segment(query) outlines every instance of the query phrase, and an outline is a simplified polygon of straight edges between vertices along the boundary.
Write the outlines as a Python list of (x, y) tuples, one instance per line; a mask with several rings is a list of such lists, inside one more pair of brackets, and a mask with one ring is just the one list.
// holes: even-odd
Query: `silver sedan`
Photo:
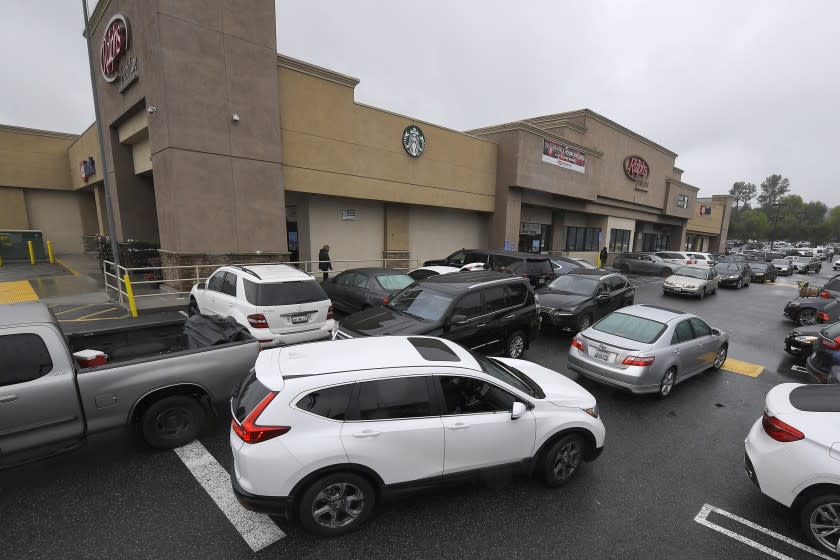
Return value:
[(719, 275), (714, 267), (702, 266), (695, 266), (681, 266), (670, 276), (666, 278), (663, 284), (663, 292), (665, 295), (674, 294), (695, 296), (702, 300), (707, 294), (716, 294), (719, 284)]
[(612, 313), (574, 337), (568, 358), (568, 367), (583, 376), (598, 382), (626, 389), (634, 393), (655, 393), (666, 398), (676, 384), (708, 369), (719, 369), (726, 361), (729, 339), (726, 333), (711, 326), (695, 315), (665, 308), (645, 305), (632, 305)]

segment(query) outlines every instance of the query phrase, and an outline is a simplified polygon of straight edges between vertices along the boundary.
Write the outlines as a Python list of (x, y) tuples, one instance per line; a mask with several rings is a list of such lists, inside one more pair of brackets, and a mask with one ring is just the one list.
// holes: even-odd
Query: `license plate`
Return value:
[(292, 323), (295, 324), (304, 323), (308, 322), (308, 315), (294, 315), (296, 316), (292, 316)]
[(681, 292), (682, 290), (682, 288), (680, 287), (675, 287), (674, 286), (673, 291), (677, 292)]
[(609, 353), (607, 352), (596, 350), (594, 353), (595, 358), (599, 359), (603, 361), (609, 361), (610, 357)]

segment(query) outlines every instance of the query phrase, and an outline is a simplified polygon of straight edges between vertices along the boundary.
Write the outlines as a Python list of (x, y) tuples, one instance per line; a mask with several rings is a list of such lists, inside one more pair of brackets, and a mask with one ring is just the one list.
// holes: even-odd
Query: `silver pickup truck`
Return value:
[[(0, 467), (59, 452), (80, 442), (86, 435), (129, 424), (136, 424), (149, 445), (159, 448), (173, 448), (192, 441), (200, 432), (214, 410), (227, 415), (227, 402), (233, 390), (253, 366), (259, 351), (258, 341), (243, 332), (232, 342), (200, 348), (189, 348), (183, 331), (184, 320), (65, 336), (50, 309), (41, 303), (0, 305)], [(81, 370), (72, 354), (83, 349), (98, 349), (108, 354), (108, 363)]]

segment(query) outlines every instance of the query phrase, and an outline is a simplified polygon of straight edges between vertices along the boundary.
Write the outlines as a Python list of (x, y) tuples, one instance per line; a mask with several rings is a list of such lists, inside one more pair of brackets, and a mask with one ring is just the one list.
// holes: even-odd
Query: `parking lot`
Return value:
[[(378, 558), (725, 558), (821, 558), (799, 544), (805, 541), (791, 512), (760, 494), (743, 471), (743, 440), (753, 422), (762, 414), (765, 393), (777, 383), (807, 381), (804, 375), (791, 369), (795, 362), (783, 352), (783, 339), (794, 325), (782, 317), (783, 304), (797, 295), (796, 276), (742, 290), (724, 289), (701, 301), (662, 296), (661, 279), (635, 276), (636, 301), (687, 310), (731, 334), (730, 358), (744, 363), (730, 370), (710, 371), (677, 386), (667, 400), (636, 396), (583, 380), (581, 384), (596, 396), (607, 431), (606, 450), (600, 459), (586, 466), (569, 486), (551, 491), (533, 479), (511, 478), (408, 495), (390, 500), (363, 529), (344, 537), (327, 541), (307, 534), (294, 524), (257, 516), (228, 518), (225, 513), (226, 480), (217, 468), (231, 469), (226, 419), (219, 419), (214, 429), (186, 452), (153, 452), (127, 431), (92, 436), (81, 448), (57, 457), (0, 472), (0, 538), (7, 558), (156, 558), (169, 557), (319, 559)], [(524, 357), (576, 379), (565, 367), (570, 335), (546, 331)], [(815, 285), (834, 274), (827, 270), (807, 278)]]

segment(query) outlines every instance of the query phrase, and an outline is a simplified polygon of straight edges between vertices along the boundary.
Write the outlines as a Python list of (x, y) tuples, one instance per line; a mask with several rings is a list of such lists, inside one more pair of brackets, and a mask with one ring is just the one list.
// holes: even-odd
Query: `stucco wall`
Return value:
[[(311, 196), (308, 201), (308, 216), (302, 216), (298, 206), (298, 220), (307, 219), (309, 224), (309, 256), (301, 254), (301, 260), (317, 260), (319, 249), (325, 245), (331, 246), (330, 255), (332, 260), (363, 260), (368, 262), (357, 264), (342, 264), (334, 263), (333, 267), (338, 270), (360, 266), (381, 266), (384, 247), (385, 228), (384, 207), (383, 202), (335, 197)], [(355, 210), (356, 216), (354, 221), (342, 221), (342, 210)]]
[(0, 125), (0, 185), (57, 189), (66, 189), (70, 188), (67, 161), (67, 149), (75, 139), (74, 135), (34, 130)]
[(424, 260), (440, 259), (459, 249), (466, 248), (487, 248), (487, 228), (489, 217), (475, 212), (452, 209), (446, 209), (424, 206), (415, 206), (410, 208), (409, 235), (409, 250), (412, 259), (417, 259), (421, 265)]
[(24, 194), (24, 190), (16, 188), (0, 187), (0, 229), (29, 229), (29, 225)]
[(83, 249), (81, 236), (95, 234), (97, 230), (93, 192), (65, 192), (49, 190), (32, 190), (25, 191), (26, 207), (30, 229), (42, 230), (45, 241), (49, 240), (53, 242), (56, 254), (81, 253)]
[[(693, 212), (688, 223), (688, 231), (692, 232), (705, 233), (716, 235), (721, 233), (723, 223), (723, 219), (726, 213), (727, 204), (714, 201), (709, 198), (704, 199), (697, 199), (695, 204), (692, 205)], [(709, 215), (700, 215), (700, 206), (710, 206), (713, 212)]]

